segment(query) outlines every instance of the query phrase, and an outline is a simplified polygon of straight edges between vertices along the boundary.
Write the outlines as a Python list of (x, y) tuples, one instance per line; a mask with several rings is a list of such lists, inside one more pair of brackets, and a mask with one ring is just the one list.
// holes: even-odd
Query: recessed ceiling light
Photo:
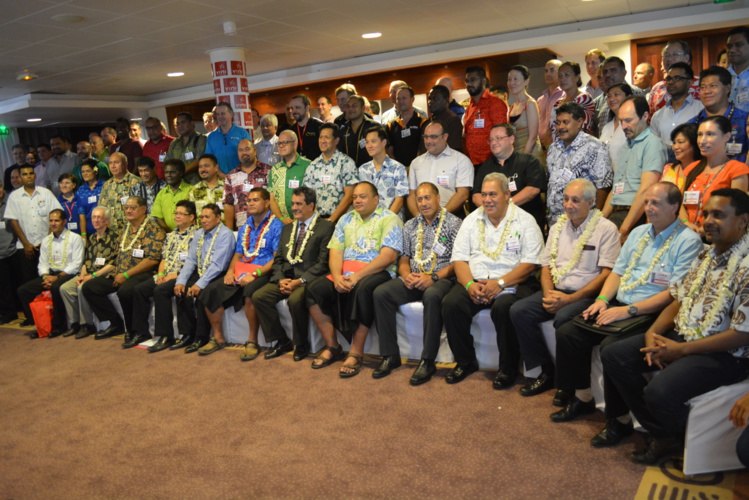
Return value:
[(378, 38), (382, 36), (382, 34), (378, 32), (375, 32), (371, 33), (366, 33), (362, 35), (362, 39), (363, 38), (367, 39)]
[(40, 118), (29, 118), (28, 120), (27, 118), (27, 122), (39, 122), (43, 120)]
[(142, 117), (134, 117), (136, 118), (131, 118), (131, 120), (136, 121), (142, 121)]
[(32, 80), (39, 77), (38, 76), (38, 75), (29, 71), (30, 70), (26, 69), (17, 75), (17, 80), (20, 81), (25, 81)]
[(79, 23), (85, 19), (83, 16), (71, 14), (62, 14), (51, 17), (53, 18), (51, 19), (57, 22), (72, 24)]
[(170, 77), (179, 77), (184, 76), (185, 73), (183, 72), (170, 72), (172, 73), (167, 73), (167, 76)]

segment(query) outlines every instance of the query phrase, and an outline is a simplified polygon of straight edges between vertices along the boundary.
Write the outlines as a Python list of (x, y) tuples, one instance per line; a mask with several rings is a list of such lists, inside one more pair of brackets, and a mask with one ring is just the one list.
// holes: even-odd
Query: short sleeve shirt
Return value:
[[(33, 245), (39, 245), (49, 232), (49, 213), (55, 209), (62, 209), (58, 201), (49, 189), (37, 186), (31, 196), (22, 187), (10, 192), (4, 218), (18, 221), (21, 229), (29, 242)], [(23, 249), (23, 244), (19, 238), (16, 244), (16, 249)]]
[(306, 170), (302, 184), (315, 190), (317, 195), (317, 207), (320, 214), (329, 216), (334, 213), (343, 197), (345, 187), (355, 185), (358, 181), (357, 169), (353, 160), (339, 151), (335, 151), (330, 160), (326, 161), (322, 155), (313, 160)]
[(472, 96), (463, 119), (464, 123), (464, 143), (463, 152), (470, 158), (473, 165), (480, 165), (491, 157), (491, 152), (488, 142), (491, 129), (494, 125), (508, 122), (508, 110), (505, 103), (486, 89), (477, 103)]
[(238, 167), (227, 174), (224, 180), (224, 196), (223, 201), (224, 205), (230, 205), (234, 207), (235, 212), (236, 228), (242, 227), (247, 219), (247, 196), (251, 189), (257, 187), (268, 188), (268, 177), (271, 167), (264, 163), (257, 161), (254, 169), (249, 173), (244, 172), (241, 167)]
[(222, 221), (224, 220), (223, 207), (223, 200), (225, 192), (225, 185), (224, 180), (219, 179), (216, 186), (213, 188), (208, 187), (205, 181), (202, 180), (191, 188), (186, 199), (195, 203), (196, 207), (196, 213), (200, 214), (204, 206), (211, 203), (217, 204), (222, 210)]
[(235, 125), (233, 125), (225, 135), (220, 127), (207, 136), (207, 143), (205, 152), (212, 154), (217, 157), (220, 170), (226, 174), (236, 167), (240, 162), (237, 151), (238, 144), (241, 140), (246, 139), (251, 140), (249, 134), (246, 130)]
[(143, 156), (149, 157), (154, 161), (156, 168), (156, 174), (159, 179), (164, 179), (163, 161), (167, 158), (167, 153), (171, 144), (175, 138), (164, 133), (161, 137), (158, 143), (154, 143), (150, 138), (143, 147)]
[[(240, 228), (236, 242), (235, 253), (242, 255), (241, 262), (250, 263), (262, 266), (274, 259), (274, 253), (278, 250), (281, 234), (284, 224), (279, 220), (269, 211), (264, 218), (260, 225), (256, 227), (254, 217), (248, 218), (246, 223)], [(257, 256), (246, 257), (256, 251), (258, 251)], [(267, 226), (267, 231), (263, 233)]]
[(413, 160), (408, 174), (409, 180), (409, 189), (414, 192), (422, 182), (430, 182), (436, 185), (439, 191), (441, 206), (445, 207), (451, 198), (457, 191), (458, 187), (472, 188), (474, 183), (474, 176), (475, 170), (469, 158), (461, 153), (453, 150), (448, 145), (439, 155), (435, 156), (427, 152)]
[[(685, 186), (684, 191), (684, 200), (683, 204), (690, 222), (700, 227), (703, 221), (702, 208), (715, 190), (723, 188), (730, 188), (732, 180), (743, 175), (749, 175), (749, 167), (747, 164), (733, 160), (729, 160), (721, 170), (715, 174), (708, 174), (704, 171), (699, 175), (695, 179), (690, 186)], [(684, 170), (684, 175), (687, 176), (699, 165), (700, 161), (697, 161), (687, 166)], [(686, 193), (693, 193), (692, 195)]]
[[(86, 226), (85, 230), (90, 236), (95, 230), (91, 222), (91, 217), (93, 209), (99, 204), (100, 195), (104, 184), (104, 180), (97, 180), (94, 188), (92, 189), (88, 183), (84, 183), (77, 189), (76, 194), (78, 211), (78, 215), (84, 215), (86, 220)], [(77, 216), (75, 220), (79, 220)]]
[(140, 178), (128, 172), (121, 182), (114, 177), (108, 179), (103, 185), (99, 199), (99, 204), (107, 207), (110, 211), (110, 225), (114, 228), (118, 228), (124, 225), (125, 218), (124, 211), (124, 204), (129, 196), (133, 187), (142, 182)]
[(110, 228), (107, 228), (103, 236), (101, 238), (97, 232), (89, 233), (89, 243), (86, 250), (84, 263), (87, 273), (91, 274), (107, 265), (114, 265), (117, 259), (119, 250), (119, 235)]
[(153, 208), (150, 216), (163, 219), (168, 228), (172, 230), (176, 227), (176, 223), (174, 219), (174, 212), (178, 201), (186, 199), (192, 186), (183, 180), (175, 193), (169, 185), (159, 192), (154, 202)]
[[(133, 241), (140, 227), (137, 229), (125, 226), (120, 237), (120, 245), (116, 263), (116, 269), (115, 273), (122, 273), (141, 263), (145, 259), (149, 259), (157, 262), (161, 260), (162, 250), (163, 244), (165, 240), (165, 234), (157, 222), (152, 219), (147, 217), (142, 224), (146, 225), (139, 238)], [(149, 272), (153, 274), (156, 268)]]
[(178, 137), (170, 143), (166, 157), (169, 159), (181, 159), (187, 165), (193, 162), (205, 153), (207, 136), (194, 131), (188, 138), (187, 145), (183, 144), (183, 140), (182, 136)]
[(307, 167), (311, 163), (309, 159), (297, 154), (291, 165), (287, 165), (283, 160), (274, 166), (270, 171), (268, 178), (268, 188), (274, 197), (283, 217), (294, 218), (291, 214), (291, 198), (294, 190), (302, 185)]
[(409, 195), (408, 180), (406, 170), (404, 166), (398, 162), (388, 157), (386, 157), (379, 171), (376, 170), (373, 160), (361, 166), (358, 173), (360, 181), (366, 181), (370, 182), (376, 186), (379, 197), (379, 207), (385, 209), (389, 209), (396, 197)]
[(387, 125), (388, 135), (388, 144), (393, 146), (393, 155), (395, 160), (404, 165), (410, 166), (412, 161), (418, 154), (419, 148), (422, 143), (422, 134), (427, 122), (414, 111), (412, 116), (408, 122), (404, 123), (402, 117), (399, 116)]
[[(428, 272), (429, 269), (420, 269), (414, 258), (421, 260), (432, 259), (428, 262), (429, 267), (434, 262), (433, 272), (437, 272), (450, 265), (453, 245), (462, 221), (452, 213), (445, 213), (444, 220), (440, 229), (441, 217), (439, 213), (430, 224), (426, 224), (425, 218), (420, 214), (406, 223), (404, 228), (403, 255), (410, 258), (410, 269), (412, 273)], [(417, 255), (419, 226), (423, 227), (422, 246), (421, 254)], [(440, 232), (436, 239), (438, 227)]]
[(611, 197), (611, 205), (626, 206), (632, 205), (636, 194), (641, 185), (641, 173), (651, 171), (661, 174), (664, 166), (667, 161), (667, 150), (665, 144), (648, 128), (632, 141), (628, 142), (619, 153), (616, 170), (613, 181), (613, 193)]

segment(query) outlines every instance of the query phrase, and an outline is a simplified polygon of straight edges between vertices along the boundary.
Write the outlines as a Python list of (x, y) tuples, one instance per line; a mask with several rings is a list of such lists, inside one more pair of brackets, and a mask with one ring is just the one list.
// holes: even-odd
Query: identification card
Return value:
[(106, 262), (104, 257), (97, 257), (95, 260), (95, 265), (99, 267), (100, 267), (104, 266)]
[(620, 194), (624, 192), (624, 182), (622, 182), (614, 184), (613, 189), (613, 193), (616, 194)]
[(331, 175), (323, 175), (322, 178), (322, 184), (330, 184), (331, 182)]
[(159, 162), (161, 162), (163, 163), (166, 158), (166, 154), (160, 154), (158, 157)]
[(445, 245), (441, 242), (437, 242), (433, 247), (433, 250), (437, 256), (441, 256), (445, 253), (446, 249)]
[(288, 184), (290, 189), (295, 189), (299, 187), (300, 185), (300, 184), (299, 180), (295, 179), (291, 179)]
[(366, 147), (366, 139), (361, 139), (359, 142), (359, 147), (363, 149)]
[(735, 104), (743, 104), (749, 102), (749, 89), (744, 89), (737, 93), (737, 94), (735, 98)]
[(513, 238), (509, 240), (508, 240), (506, 244), (506, 249), (509, 251), (519, 251), (520, 249), (520, 243), (518, 239), (517, 238)]
[(246, 223), (247, 219), (247, 213), (245, 212), (237, 212), (236, 215), (236, 223), (238, 228), (240, 228)]
[(684, 198), (683, 203), (686, 205), (696, 205), (699, 203), (701, 192), (692, 190), (684, 192)]
[(40, 210), (37, 210), (37, 215), (40, 217), (45, 217), (48, 215), (46, 211), (42, 209), (38, 209)]
[(250, 192), (253, 187), (252, 185), (247, 182), (246, 181), (243, 185), (243, 192)]
[(61, 254), (57, 254), (57, 253), (53, 255), (53, 263), (56, 265), (60, 265), (62, 262), (62, 258)]
[(187, 252), (180, 252), (178, 255), (178, 259), (183, 262), (187, 260), (186, 259), (188, 254)]
[(726, 153), (729, 155), (737, 155), (741, 153), (742, 146), (741, 143), (733, 142), (728, 142), (726, 145)]
[(513, 180), (514, 181), (509, 181), (508, 186), (509, 190), (512, 192), (518, 191), (517, 190), (516, 182)]
[(69, 222), (67, 225), (68, 229), (71, 230), (77, 230), (78, 228), (78, 223), (74, 222)]
[(449, 182), (449, 176), (443, 175), (441, 176), (437, 176), (437, 184), (440, 186), (448, 186)]
[(484, 127), (484, 119), (482, 118), (478, 118), (474, 120), (474, 128), (477, 129), (483, 129)]
[(143, 258), (144, 256), (144, 251), (141, 249), (133, 249), (133, 254), (132, 252), (133, 257), (138, 258)]
[(564, 168), (561, 173), (561, 177), (564, 182), (567, 183), (573, 179), (573, 172), (567, 168)]
[(110, 157), (109, 156), (105, 156), (107, 157), (104, 157), (103, 162), (104, 163), (108, 164), (109, 162)]
[(411, 132), (410, 129), (406, 128), (401, 131), (401, 137), (404, 138), (409, 137), (411, 136)]
[(121, 204), (124, 205), (125, 205), (127, 201), (130, 198), (127, 196), (123, 196), (121, 199)]
[(665, 286), (669, 286), (670, 284), (671, 273), (667, 272), (656, 272), (658, 271), (652, 273), (651, 278), (651, 283), (656, 285)]
[(266, 244), (266, 239), (264, 238), (260, 240), (258, 247), (261, 248), (265, 248)]
[(93, 204), (97, 203), (97, 196), (95, 195), (93, 195), (88, 197), (87, 202), (89, 204)]
[(188, 160), (193, 160), (194, 158), (194, 153), (192, 152), (189, 152), (185, 153), (185, 159)]

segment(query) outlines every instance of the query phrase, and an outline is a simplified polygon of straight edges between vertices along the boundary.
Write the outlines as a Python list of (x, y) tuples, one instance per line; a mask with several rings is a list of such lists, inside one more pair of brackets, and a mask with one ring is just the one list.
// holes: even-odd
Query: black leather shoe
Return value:
[(568, 404), (570, 396), (566, 391), (560, 389), (556, 391), (552, 404), (557, 407), (563, 408)]
[(514, 385), (517, 375), (511, 375), (499, 370), (496, 375), (493, 381), (493, 388), (496, 390), (501, 390), (506, 389)]
[(129, 331), (126, 331), (124, 337), (124, 343), (128, 343), (134, 338), (135, 334)]
[(309, 354), (309, 348), (307, 344), (301, 345), (295, 347), (293, 358), (295, 362), (303, 361)]
[(663, 438), (659, 439), (653, 438), (647, 449), (642, 451), (634, 452), (630, 455), (630, 460), (635, 463), (646, 465), (658, 465), (672, 457), (677, 457), (683, 455), (683, 441), (672, 438)]
[(285, 342), (278, 342), (268, 350), (264, 356), (265, 360), (276, 358), (288, 352), (291, 352), (294, 348), (292, 341), (287, 339)]
[(523, 387), (519, 391), (522, 396), (527, 397), (538, 395), (554, 388), (554, 376), (542, 372), (540, 376)]
[(168, 348), (175, 344), (175, 340), (172, 338), (166, 336), (162, 336), (157, 343), (151, 346), (146, 350), (151, 353), (159, 352)]
[(66, 330), (62, 335), (64, 336), (62, 337), (69, 337), (75, 335), (79, 332), (81, 328), (79, 323), (76, 323), (72, 324), (70, 329)]
[(400, 357), (395, 355), (391, 355), (383, 357), (383, 358), (379, 366), (374, 370), (372, 374), (372, 378), (379, 379), (385, 377), (391, 373), (393, 369), (400, 367), (402, 364)]
[(142, 342), (149, 340), (151, 338), (150, 334), (131, 334), (130, 339), (123, 343), (122, 346), (123, 349), (127, 349), (132, 348), (138, 345)]
[(599, 448), (602, 447), (610, 447), (619, 444), (621, 440), (630, 435), (634, 432), (633, 424), (631, 421), (626, 424), (621, 423), (617, 418), (607, 420), (606, 426), (595, 436), (590, 441), (591, 446)]
[(34, 326), (34, 323), (32, 319), (26, 318), (20, 324), (21, 327), (25, 327)]
[(550, 415), (551, 420), (555, 422), (568, 422), (580, 415), (593, 413), (596, 409), (595, 398), (587, 402), (583, 402), (576, 397), (574, 395), (564, 409), (555, 412)]
[(176, 350), (188, 347), (190, 345), (194, 342), (195, 338), (189, 335), (183, 335), (181, 339), (168, 348), (171, 350)]
[(87, 337), (93, 333), (93, 327), (89, 325), (85, 324), (81, 326), (80, 330), (75, 336), (76, 339), (81, 339)]
[(188, 354), (196, 352), (202, 347), (206, 345), (209, 341), (209, 338), (198, 338), (191, 344), (186, 347), (184, 353)]
[(462, 381), (471, 374), (476, 372), (479, 368), (477, 360), (467, 365), (458, 365), (449, 371), (445, 379), (448, 384), (454, 384), (458, 383)]
[(409, 382), (412, 386), (416, 386), (420, 385), (429, 381), (436, 372), (435, 362), (431, 360), (422, 359), (416, 370), (415, 370), (410, 379)]
[(25, 335), (29, 337), (31, 339), (37, 339), (39, 338), (39, 334), (38, 333), (36, 330), (34, 330), (27, 332)]
[(54, 338), (59, 336), (62, 335), (62, 331), (58, 329), (54, 329), (48, 334), (48, 338)]
[(124, 329), (124, 325), (115, 323), (110, 325), (106, 330), (100, 331), (96, 333), (95, 338), (97, 340), (105, 339), (125, 333)]

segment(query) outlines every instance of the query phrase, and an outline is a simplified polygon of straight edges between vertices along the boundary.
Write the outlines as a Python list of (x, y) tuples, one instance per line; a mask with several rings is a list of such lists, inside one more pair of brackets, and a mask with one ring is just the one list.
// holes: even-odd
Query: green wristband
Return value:
[(97, 276), (96, 272), (93, 272), (92, 275), (93, 277), (97, 277)]
[(472, 280), (468, 282), (465, 286), (466, 291), (468, 291), (469, 287), (476, 282), (473, 280)]
[(158, 273), (157, 276), (165, 276), (165, 273)]
[(123, 274), (124, 275), (126, 279), (130, 279), (130, 277), (126, 271), (124, 271)]
[(256, 271), (257, 277), (261, 277), (262, 275), (262, 273), (260, 269), (257, 269)]
[(599, 299), (605, 301), (607, 305), (609, 304), (609, 300), (604, 296), (603, 295), (599, 295), (596, 299), (598, 300)]

